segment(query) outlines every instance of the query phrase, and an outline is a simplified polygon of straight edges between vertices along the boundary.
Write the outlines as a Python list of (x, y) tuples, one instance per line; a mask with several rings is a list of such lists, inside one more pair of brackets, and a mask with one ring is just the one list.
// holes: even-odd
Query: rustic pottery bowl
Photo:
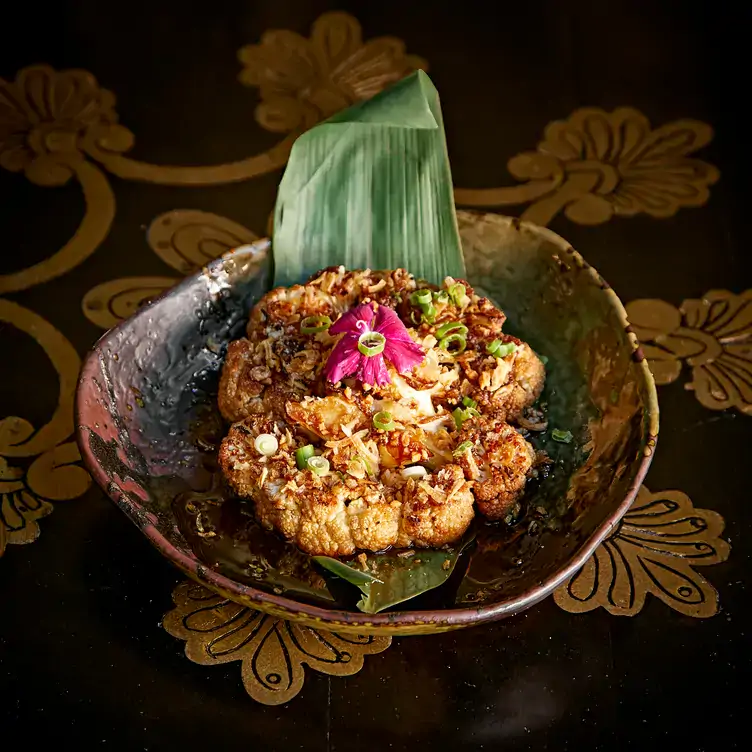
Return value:
[(531, 484), (518, 514), (497, 526), (479, 523), (474, 547), (462, 557), (448, 583), (397, 608), (374, 615), (361, 613), (322, 578), (305, 556), (257, 526), (245, 505), (228, 497), (215, 470), (216, 446), (225, 429), (216, 409), (216, 386), (226, 344), (242, 332), (250, 306), (270, 285), (269, 241), (260, 241), (216, 260), (103, 336), (85, 360), (77, 393), (77, 434), (82, 455), (95, 480), (166, 558), (201, 584), (246, 606), (312, 626), (350, 633), (427, 634), (501, 619), (534, 605), (577, 571), (628, 509), (647, 470), (657, 440), (658, 412), (654, 383), (619, 300), (600, 276), (562, 238), (547, 230), (499, 215), (458, 213), (470, 282), (497, 301), (508, 315), (507, 331), (518, 334), (548, 358), (548, 379), (543, 398), (548, 404), (549, 426), (571, 431), (575, 438), (569, 445), (548, 441), (550, 431), (533, 440), (555, 460), (550, 475)]

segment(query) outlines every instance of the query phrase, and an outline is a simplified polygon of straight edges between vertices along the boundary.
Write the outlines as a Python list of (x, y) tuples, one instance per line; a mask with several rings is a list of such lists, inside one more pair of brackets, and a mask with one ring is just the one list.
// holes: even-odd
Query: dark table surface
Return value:
[[(240, 80), (239, 48), (258, 43), (268, 29), (289, 29), (308, 39), (312, 23), (327, 10), (347, 11), (361, 23), (364, 41), (388, 35), (405, 41), (407, 53), (425, 59), (442, 98), (455, 186), (462, 189), (510, 189), (457, 196), (548, 223), (597, 267), (625, 302), (657, 298), (675, 307), (719, 289), (740, 296), (750, 285), (748, 140), (744, 130), (749, 10), (731, 12), (726, 3), (568, 2), (481, 5), (416, 3), (217, 0), (213, 3), (143, 2), (112, 4), (81, 0), (48, 7), (30, 3), (4, 10), (0, 108), (0, 339), (2, 343), (0, 406), (0, 551), (0, 744), (9, 751), (40, 741), (119, 749), (406, 749), (415, 743), (464, 749), (671, 748), (710, 750), (748, 747), (742, 692), (750, 678), (749, 598), (752, 509), (746, 476), (752, 425), (752, 331), (746, 298), (731, 298), (736, 329), (718, 349), (733, 359), (734, 404), (722, 411), (713, 392), (703, 405), (684, 384), (702, 377), (675, 359), (692, 355), (669, 340), (669, 384), (661, 387), (661, 442), (646, 483), (653, 492), (677, 490), (725, 519), (731, 557), (700, 573), (719, 593), (720, 607), (712, 618), (692, 618), (649, 594), (641, 611), (630, 618), (598, 608), (578, 615), (561, 609), (552, 598), (506, 622), (446, 635), (398, 639), (351, 678), (335, 678), (309, 671), (299, 696), (276, 708), (256, 703), (244, 692), (238, 665), (196, 666), (160, 624), (180, 578), (76, 466), (71, 405), (78, 361), (104, 329), (139, 302), (229, 243), (228, 233), (264, 236), (284, 158), (274, 147), (287, 136), (285, 121), (272, 133), (256, 108), (272, 94)], [(618, 116), (609, 113), (613, 151), (598, 153), (596, 133), (588, 159), (614, 166), (617, 181), (574, 209), (562, 199), (552, 211), (525, 199), (506, 162), (537, 147), (549, 122), (567, 119), (581, 107), (636, 110), (622, 117), (638, 129), (647, 121), (672, 143), (647, 166), (651, 188), (624, 204), (630, 178), (615, 142)], [(358, 40), (331, 32), (320, 47), (283, 36), (287, 57), (275, 47), (259, 60), (300, 102), (315, 99), (316, 53), (335, 56)], [(218, 243), (185, 241), (189, 260), (145, 232), (154, 220), (175, 209), (208, 211), (242, 226), (211, 218)], [(110, 103), (85, 76), (56, 78), (49, 71), (18, 73), (33, 64), (88, 71), (118, 99)], [(235, 182), (228, 164), (272, 149), (270, 161), (240, 168)], [(110, 156), (98, 158), (83, 145), (95, 131), (107, 141)], [(32, 545), (15, 545), (37, 534), (33, 517), (54, 508)], [(683, 150), (687, 161), (673, 174), (665, 161)], [(165, 165), (219, 165), (216, 170), (175, 171)], [(397, 68), (420, 62), (396, 52)], [(668, 212), (651, 205), (656, 190)], [(705, 326), (704, 343), (721, 341)]]

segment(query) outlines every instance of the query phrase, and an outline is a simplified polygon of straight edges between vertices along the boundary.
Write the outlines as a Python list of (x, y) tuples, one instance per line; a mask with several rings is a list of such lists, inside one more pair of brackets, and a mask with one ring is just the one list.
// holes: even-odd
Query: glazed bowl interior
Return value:
[[(216, 448), (226, 429), (215, 406), (218, 377), (227, 343), (242, 335), (250, 306), (268, 289), (271, 279), (269, 241), (248, 245), (215, 261), (102, 337), (84, 363), (77, 398), (77, 431), (82, 454), (95, 479), (159, 550), (183, 571), (224, 596), (279, 616), (344, 632), (412, 634), (442, 631), (509, 616), (536, 603), (577, 570), (627, 509), (647, 469), (657, 436), (657, 406), (653, 382), (616, 295), (567, 243), (552, 232), (498, 215), (458, 212), (470, 283), (501, 306), (508, 316), (505, 330), (528, 341), (547, 361), (547, 383), (542, 399), (547, 405), (550, 430), (531, 439), (554, 460), (547, 476), (530, 483), (519, 509), (501, 524), (476, 523), (476, 541), (447, 584), (390, 611), (375, 615), (360, 613), (298, 550), (258, 527), (246, 504), (230, 497), (215, 467)], [(551, 428), (572, 432), (570, 444), (551, 441)]]

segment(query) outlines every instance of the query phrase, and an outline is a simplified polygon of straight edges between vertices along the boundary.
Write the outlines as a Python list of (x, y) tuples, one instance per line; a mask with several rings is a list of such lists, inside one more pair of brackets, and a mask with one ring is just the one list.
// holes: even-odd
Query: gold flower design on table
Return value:
[(163, 626), (170, 635), (186, 641), (185, 653), (190, 660), (201, 665), (215, 665), (241, 660), (241, 674), (246, 691), (254, 700), (269, 705), (282, 704), (294, 698), (302, 688), (305, 677), (304, 665), (322, 673), (334, 676), (354, 675), (362, 668), (365, 656), (382, 652), (392, 643), (390, 637), (336, 635), (330, 632), (320, 631), (275, 618), (234, 603), (191, 581), (178, 584), (172, 595), (176, 607), (165, 615)]
[[(233, 249), (258, 239), (257, 235), (242, 225), (226, 217), (203, 211), (176, 209), (158, 216), (152, 221), (147, 234), (148, 244), (163, 261), (183, 274), (189, 274), (199, 270), (208, 262)], [(109, 329), (130, 316), (140, 307), (160, 295), (180, 281), (179, 277), (131, 277), (111, 280), (98, 285), (87, 292), (82, 301), (83, 312), (91, 322), (105, 329)]]
[(520, 186), (476, 190), (456, 188), (455, 197), (459, 205), (488, 207), (530, 203), (521, 218), (546, 226), (562, 210), (569, 219), (579, 224), (594, 225), (606, 222), (614, 216), (633, 216), (642, 212), (659, 219), (673, 216), (681, 207), (700, 207), (709, 199), (709, 187), (719, 179), (719, 172), (713, 165), (689, 156), (710, 142), (713, 134), (710, 125), (686, 118), (653, 129), (645, 115), (631, 108), (619, 108), (610, 113), (596, 107), (576, 110), (567, 120), (552, 122), (546, 127), (543, 140), (534, 151), (520, 153), (508, 161), (508, 169), (515, 178), (528, 182)]
[(80, 457), (76, 443), (67, 440), (73, 432), (73, 394), (80, 364), (79, 356), (69, 342), (50, 324), (36, 314), (17, 304), (0, 298), (0, 320), (29, 335), (42, 347), (58, 374), (59, 388), (57, 408), (49, 421), (37, 430), (26, 420), (18, 416), (10, 416), (0, 419), (0, 556), (8, 543), (29, 543), (39, 536), (38, 520), (52, 511), (51, 501), (71, 499), (83, 494), (90, 485), (90, 477), (79, 465)]
[(389, 85), (418, 69), (427, 70), (427, 62), (420, 57), (406, 54), (405, 45), (401, 40), (391, 37), (376, 38), (363, 43), (361, 24), (352, 16), (343, 12), (330, 12), (322, 15), (313, 23), (310, 39), (288, 30), (271, 30), (264, 33), (260, 43), (241, 48), (238, 55), (243, 67), (240, 77), (242, 84), (259, 88), (262, 101), (256, 109), (256, 120), (265, 128), (274, 132), (289, 132), (306, 129), (353, 104), (368, 99)]
[[(83, 494), (90, 486), (90, 478), (84, 469), (76, 464), (81, 460), (75, 441), (60, 445), (36, 458), (26, 470), (9, 464), (4, 457), (0, 456), (0, 528), (4, 529), (0, 539), (15, 544), (31, 543), (40, 535), (38, 520), (50, 514), (54, 510), (51, 502), (71, 499)], [(32, 432), (33, 428), (24, 422), (18, 421), (25, 432)], [(5, 545), (0, 545), (0, 556), (4, 551)], [(7, 428), (7, 421), (13, 419), (5, 419), (3, 428)]]
[(92, 139), (101, 142), (114, 152), (127, 150), (133, 142), (132, 134), (117, 122), (114, 95), (99, 86), (92, 74), (79, 70), (57, 71), (42, 65), (29, 67), (20, 71), (12, 83), (0, 78), (0, 166), (13, 172), (23, 172), (30, 181), (41, 186), (60, 186), (75, 177), (81, 186), (86, 204), (86, 214), (73, 237), (52, 256), (32, 266), (13, 273), (0, 275), (0, 293), (17, 291), (52, 279), (68, 271), (89, 256), (106, 237), (114, 217), (115, 200), (105, 176), (85, 158), (86, 142)]
[(239, 77), (242, 84), (259, 88), (262, 101), (256, 111), (256, 120), (267, 130), (288, 134), (275, 146), (259, 154), (227, 164), (203, 166), (173, 166), (148, 164), (111, 151), (106, 143), (90, 139), (87, 145), (88, 154), (105, 166), (107, 170), (123, 178), (170, 185), (211, 185), (245, 180), (274, 171), (284, 166), (295, 138), (304, 130), (320, 120), (353, 103), (367, 98), (426, 63), (420, 58), (406, 54), (402, 40), (386, 37), (363, 42), (360, 23), (346, 12), (323, 13), (315, 22), (309, 39), (289, 30), (272, 30), (265, 32), (259, 44), (245, 46), (238, 51), (243, 68)]
[(83, 158), (82, 145), (87, 137), (95, 138), (113, 151), (126, 151), (133, 145), (133, 136), (129, 130), (118, 123), (113, 93), (99, 87), (95, 78), (88, 72), (81, 70), (56, 71), (48, 66), (40, 65), (22, 69), (13, 82), (0, 81), (0, 166), (14, 172), (24, 171), (28, 179), (37, 184), (47, 186), (65, 184), (73, 175), (70, 161)]
[(685, 615), (702, 618), (714, 615), (718, 609), (718, 594), (711, 584), (695, 571), (694, 567), (711, 565), (727, 560), (730, 550), (729, 544), (720, 538), (724, 525), (722, 517), (714, 511), (694, 508), (690, 499), (681, 491), (666, 491), (653, 494), (643, 485), (630, 509), (613, 532), (598, 548), (579, 572), (554, 592), (554, 601), (565, 610), (579, 614), (602, 606), (613, 615), (633, 616), (641, 610), (649, 593), (657, 597), (672, 608)]
[(679, 308), (659, 299), (645, 299), (634, 301), (627, 305), (627, 315), (640, 342), (658, 384), (669, 384), (680, 376), (683, 359), (691, 368), (691, 380), (685, 388), (693, 390), (698, 401), (707, 408), (718, 410), (734, 408), (746, 415), (752, 415), (752, 289), (737, 295), (725, 290), (714, 290), (706, 293), (702, 298), (685, 300)]

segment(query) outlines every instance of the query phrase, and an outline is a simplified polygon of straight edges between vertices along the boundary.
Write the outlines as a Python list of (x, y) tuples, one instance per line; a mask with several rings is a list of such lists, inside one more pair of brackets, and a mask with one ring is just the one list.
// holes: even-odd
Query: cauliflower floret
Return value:
[[(260, 403), (260, 397), (264, 390), (264, 383), (252, 377), (254, 346), (246, 339), (240, 339), (230, 343), (220, 378), (218, 398), (219, 409), (223, 417), (229, 421), (236, 421), (255, 411), (254, 406)], [(267, 376), (266, 371), (262, 375)]]
[(285, 334), (293, 334), (299, 331), (300, 321), (309, 316), (327, 316), (334, 319), (338, 313), (345, 309), (337, 297), (316, 286), (308, 284), (276, 288), (269, 292), (254, 306), (249, 320), (248, 329), (248, 336), (263, 339), (267, 337), (278, 338)]
[(285, 418), (285, 404), (290, 400), (302, 399), (305, 388), (304, 384), (286, 380), (277, 372), (271, 369), (263, 363), (263, 357), (258, 356), (257, 347), (247, 339), (241, 339), (230, 343), (219, 383), (218, 403), (221, 414), (227, 421), (234, 422), (253, 414), (264, 414), (279, 418)]
[(431, 453), (426, 444), (426, 438), (422, 428), (415, 426), (408, 426), (402, 430), (380, 431), (376, 433), (375, 438), (378, 445), (381, 464), (385, 469), (419, 463), (430, 459)]
[(366, 417), (357, 405), (338, 395), (330, 395), (322, 398), (306, 397), (300, 402), (289, 402), (286, 407), (287, 415), (291, 420), (324, 439), (337, 439), (361, 428), (367, 424)]
[(479, 410), (502, 417), (506, 420), (516, 420), (525, 408), (533, 404), (541, 394), (545, 380), (545, 367), (533, 350), (525, 343), (513, 337), (505, 336), (500, 338), (504, 344), (511, 343), (515, 345), (515, 350), (499, 359), (485, 353), (485, 345), (468, 358), (462, 362), (468, 382), (463, 385), (463, 394), (476, 400)]
[(464, 534), (474, 517), (474, 501), (471, 484), (467, 482), (460, 467), (455, 464), (446, 465), (436, 473), (427, 475), (418, 479), (409, 479), (402, 490), (403, 503), (400, 535), (398, 541), (399, 546), (437, 547), (457, 540)]
[(467, 420), (459, 433), (458, 446), (471, 441), (472, 447), (459, 455), (456, 460), (462, 469), (466, 478), (474, 481), (473, 491), (480, 512), (490, 519), (502, 519), (524, 491), (527, 475), (535, 460), (535, 450), (516, 429), (499, 419), (481, 419)]
[[(294, 451), (305, 443), (305, 439), (292, 436), (289, 431), (283, 431), (278, 422), (262, 416), (253, 415), (232, 426), (220, 449), (219, 462), (224, 474), (233, 489), (241, 496), (254, 499), (257, 517), (264, 527), (275, 529), (306, 552), (313, 555), (346, 556), (360, 549), (378, 551), (397, 543), (403, 503), (395, 498), (394, 491), (366, 478), (341, 477), (336, 473), (319, 476), (309, 470), (300, 470), (295, 463)], [(255, 449), (254, 440), (261, 433), (271, 433), (278, 437), (279, 449), (272, 457), (264, 456)]]

